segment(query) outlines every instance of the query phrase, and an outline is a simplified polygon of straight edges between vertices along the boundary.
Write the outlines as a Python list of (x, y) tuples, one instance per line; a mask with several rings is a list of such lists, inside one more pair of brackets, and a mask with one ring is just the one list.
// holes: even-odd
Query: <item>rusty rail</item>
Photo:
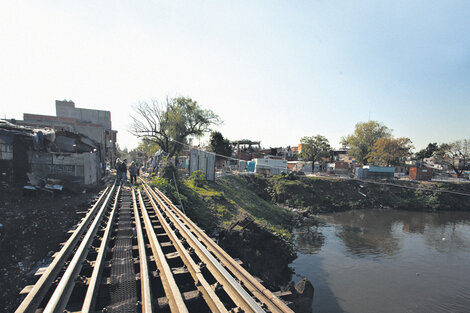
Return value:
[(160, 207), (165, 211), (172, 222), (195, 251), (200, 259), (204, 261), (206, 265), (211, 272), (222, 285), (224, 289), (236, 304), (245, 312), (265, 312), (262, 308), (246, 291), (234, 278), (191, 232), (162, 201), (159, 196), (146, 185), (144, 188), (158, 202)]
[(137, 241), (138, 241), (139, 258), (140, 270), (142, 307), (142, 313), (152, 313), (152, 297), (150, 283), (145, 242), (144, 243), (143, 233), (138, 206), (137, 205), (135, 192), (136, 191), (132, 190), (132, 194), (134, 214), (135, 220)]
[(106, 227), (99, 249), (99, 253), (95, 262), (91, 278), (90, 278), (84, 302), (82, 308), (82, 313), (93, 312), (96, 298), (97, 291), (101, 277), (105, 256), (107, 251), (106, 246), (108, 244), (111, 232), (111, 228), (113, 224), (117, 209), (119, 196), (121, 191), (121, 186), (119, 186), (117, 191), (112, 209)]
[[(214, 242), (184, 214), (163, 194), (157, 189), (153, 189), (144, 183), (143, 192), (115, 184), (111, 187), (107, 187), (80, 223), (75, 231), (17, 310), (17, 313), (40, 311), (46, 313), (69, 311), (80, 312), (92, 312), (122, 304), (124, 300), (118, 300), (112, 297), (121, 296), (121, 292), (116, 292), (110, 297), (106, 298), (116, 286), (116, 278), (125, 274), (126, 279), (118, 283), (125, 289), (129, 281), (133, 287), (133, 280), (141, 278), (139, 286), (125, 299), (133, 301), (141, 301), (136, 303), (143, 313), (163, 310), (172, 312), (207, 311), (223, 313), (234, 312), (292, 312), (287, 305), (265, 288)], [(131, 227), (134, 227), (133, 244), (129, 236)], [(112, 250), (107, 246), (113, 241), (117, 250)], [(122, 267), (108, 267), (114, 264)], [(137, 265), (140, 271), (137, 277)], [(106, 266), (112, 271), (105, 271)], [(46, 293), (51, 298), (45, 299)]]
[(75, 283), (75, 279), (81, 268), (83, 260), (85, 259), (92, 241), (93, 240), (98, 229), (98, 227), (107, 208), (110, 199), (113, 194), (117, 184), (114, 184), (111, 190), (108, 194), (98, 213), (82, 241), (81, 242), (70, 263), (56, 288), (43, 312), (44, 313), (53, 313), (60, 312), (62, 313), (69, 298)]
[(177, 236), (175, 232), (170, 226), (170, 225), (165, 219), (152, 197), (147, 193), (150, 202), (159, 221), (175, 247), (195, 282), (197, 288), (202, 295), (212, 312), (229, 312), (216, 294), (214, 289), (206, 280), (201, 272), (201, 268), (191, 257), (187, 249), (183, 245), (181, 241)]
[(161, 275), (162, 283), (167, 297), (169, 301), (169, 305), (172, 312), (180, 312), (182, 313), (189, 312), (184, 302), (182, 295), (174, 278), (170, 267), (166, 259), (155, 233), (150, 219), (141, 195), (140, 191), (138, 191), (138, 197), (146, 231), (154, 257)]
[(162, 203), (163, 209), (171, 215), (176, 215), (188, 229), (191, 235), (197, 237), (197, 241), (204, 243), (208, 251), (214, 254), (217, 258), (237, 279), (241, 281), (246, 288), (262, 303), (267, 306), (268, 310), (272, 312), (293, 312), (282, 300), (277, 297), (250, 274), (239, 264), (232, 258), (193, 222), (174, 205), (161, 191), (156, 188), (151, 189), (148, 185), (144, 183), (146, 189), (150, 191), (155, 197), (163, 199), (166, 205)]
[(110, 188), (108, 186), (96, 201), (92, 208), (91, 208), (70, 237), (43, 274), (32, 288), (15, 312), (16, 313), (34, 313), (43, 299), (54, 280), (62, 269), (65, 262), (68, 258), (82, 235), (90, 224), (100, 205), (106, 196), (110, 192)]

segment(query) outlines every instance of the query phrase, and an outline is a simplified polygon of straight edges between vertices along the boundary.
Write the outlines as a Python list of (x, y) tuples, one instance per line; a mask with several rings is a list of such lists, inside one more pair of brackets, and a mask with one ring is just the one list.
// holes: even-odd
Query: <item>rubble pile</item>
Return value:
[(59, 196), (53, 197), (38, 194), (33, 197), (25, 197), (21, 190), (0, 186), (0, 256), (0, 306), (6, 312), (12, 312), (22, 302), (18, 292), (25, 286), (34, 283), (35, 279), (34, 274), (38, 268), (46, 266), (50, 263), (52, 254), (60, 249), (60, 243), (67, 239), (67, 231), (79, 221), (81, 217), (77, 212), (87, 210), (96, 195), (91, 193), (79, 194), (73, 194), (63, 193)]
[(25, 192), (32, 193), (39, 190), (44, 192), (51, 191), (60, 191), (64, 188), (77, 193), (82, 186), (96, 186), (104, 173), (105, 161), (100, 159), (100, 145), (88, 137), (65, 130), (55, 130), (47, 128), (38, 129), (21, 126), (4, 120), (0, 120), (0, 182), (20, 187), (25, 186)]

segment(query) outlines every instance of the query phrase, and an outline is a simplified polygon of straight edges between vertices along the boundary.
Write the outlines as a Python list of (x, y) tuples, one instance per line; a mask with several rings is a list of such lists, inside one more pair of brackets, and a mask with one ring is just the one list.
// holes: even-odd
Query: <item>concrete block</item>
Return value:
[(13, 160), (13, 146), (11, 145), (4, 144), (0, 143), (0, 160)]
[(44, 152), (28, 151), (28, 155), (29, 163), (32, 164), (46, 164), (51, 165), (52, 163), (52, 154), (50, 153)]
[(49, 174), (60, 175), (75, 176), (75, 172), (76, 166), (74, 165), (65, 165), (61, 164), (59, 165), (51, 165)]
[(83, 154), (54, 154), (53, 156), (52, 163), (55, 165), (83, 165)]

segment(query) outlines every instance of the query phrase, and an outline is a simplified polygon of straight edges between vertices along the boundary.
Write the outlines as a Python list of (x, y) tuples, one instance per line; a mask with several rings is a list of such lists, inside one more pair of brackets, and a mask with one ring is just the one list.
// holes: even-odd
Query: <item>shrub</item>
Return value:
[(171, 200), (175, 200), (176, 198), (176, 189), (172, 183), (166, 178), (159, 177), (155, 177), (150, 181), (150, 185), (157, 188), (170, 198)]
[(197, 170), (192, 173), (190, 177), (190, 180), (193, 181), (194, 185), (197, 187), (203, 187), (207, 180), (206, 181), (205, 173), (199, 170)]
[(172, 163), (168, 161), (164, 161), (159, 171), (158, 177), (164, 178), (170, 181), (171, 179), (172, 181), (174, 177), (175, 178), (178, 180), (178, 173), (177, 169)]

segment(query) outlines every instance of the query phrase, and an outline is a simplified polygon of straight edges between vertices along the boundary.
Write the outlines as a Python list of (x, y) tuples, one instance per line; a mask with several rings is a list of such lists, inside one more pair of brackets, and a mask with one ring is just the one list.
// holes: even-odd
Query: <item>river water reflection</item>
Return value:
[(436, 213), (383, 210), (361, 210), (322, 215), (318, 217), (319, 223), (308, 225), (295, 230), (298, 257), (291, 265), (298, 279), (305, 276), (316, 286), (313, 307), (313, 312), (356, 312), (361, 313), (374, 312), (470, 312), (470, 212), (448, 212)]

